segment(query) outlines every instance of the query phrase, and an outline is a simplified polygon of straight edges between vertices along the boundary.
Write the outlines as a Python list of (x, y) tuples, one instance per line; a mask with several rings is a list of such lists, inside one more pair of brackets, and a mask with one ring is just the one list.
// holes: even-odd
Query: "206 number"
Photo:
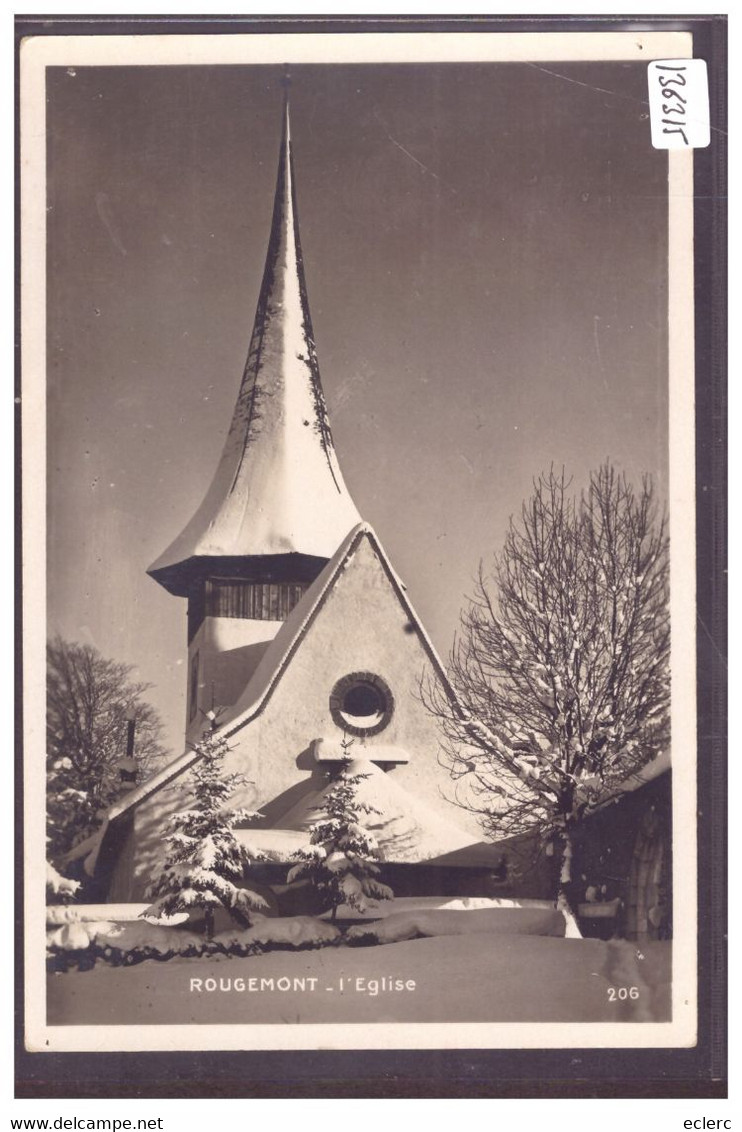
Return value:
[(627, 987), (623, 986), (617, 988), (608, 986), (607, 991), (609, 1002), (632, 1000), (637, 1000), (640, 996), (639, 988), (635, 986)]

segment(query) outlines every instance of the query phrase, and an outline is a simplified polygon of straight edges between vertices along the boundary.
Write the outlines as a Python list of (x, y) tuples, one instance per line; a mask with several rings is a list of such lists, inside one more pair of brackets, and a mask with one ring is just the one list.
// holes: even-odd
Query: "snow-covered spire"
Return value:
[(268, 250), (249, 351), (229, 433), (212, 484), (192, 520), (148, 572), (171, 592), (186, 596), (191, 577), (208, 571), (208, 559), (260, 558), (296, 554), (328, 560), (359, 517), (339, 469), (323, 395), (307, 297), (297, 218), (288, 101), (286, 96), (276, 190)]

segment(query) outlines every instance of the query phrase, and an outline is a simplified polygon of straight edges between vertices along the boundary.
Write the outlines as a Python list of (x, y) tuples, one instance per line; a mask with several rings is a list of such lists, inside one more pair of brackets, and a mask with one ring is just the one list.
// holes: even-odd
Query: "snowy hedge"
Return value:
[(247, 956), (274, 949), (301, 949), (322, 947), (337, 943), (341, 933), (334, 925), (309, 917), (300, 916), (280, 919), (254, 917), (255, 923), (248, 929), (234, 929), (221, 932), (208, 941), (201, 935), (185, 929), (160, 926), (142, 920), (123, 923), (104, 921), (73, 922), (53, 927), (46, 936), (50, 968), (56, 972), (73, 968), (88, 970), (99, 961), (113, 966), (133, 965), (148, 959), (162, 961), (177, 957), (200, 957), (214, 955)]
[(493, 935), (532, 935), (562, 937), (573, 934), (563, 913), (552, 906), (547, 908), (537, 907), (481, 908), (461, 910), (448, 909), (394, 912), (382, 920), (368, 923), (358, 923), (347, 930), (343, 941), (352, 944), (372, 944), (391, 943), (423, 937), (485, 933)]

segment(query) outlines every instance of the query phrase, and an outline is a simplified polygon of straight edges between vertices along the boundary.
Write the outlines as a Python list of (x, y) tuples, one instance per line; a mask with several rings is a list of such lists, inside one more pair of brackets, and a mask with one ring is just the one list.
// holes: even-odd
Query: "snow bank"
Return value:
[(256, 923), (240, 937), (242, 941), (266, 945), (289, 945), (294, 947), (311, 946), (319, 946), (336, 941), (341, 935), (340, 931), (335, 925), (307, 916), (281, 918), (264, 918), (262, 922)]
[(94, 942), (99, 934), (115, 930), (116, 926), (112, 923), (100, 922), (74, 922), (57, 927), (47, 932), (47, 948), (49, 952), (86, 950)]
[[(403, 912), (408, 914), (427, 913), (434, 911), (446, 911), (499, 910), (504, 914), (510, 910), (517, 909), (555, 913), (555, 902), (546, 900), (478, 897), (421, 897), (398, 897), (380, 904), (375, 908), (368, 907), (362, 914), (346, 905), (338, 906), (337, 915), (340, 920), (377, 921)], [(564, 918), (565, 930), (556, 934), (562, 934), (569, 938), (583, 938), (574, 917), (570, 913), (562, 911), (558, 914)], [(329, 917), (330, 912), (323, 914), (323, 918)]]
[(155, 925), (142, 920), (119, 923), (103, 920), (86, 920), (77, 922), (73, 921), (54, 928), (47, 933), (48, 948), (53, 951), (74, 951), (83, 950), (95, 945), (102, 951), (118, 951), (126, 953), (141, 950), (150, 950), (165, 956), (204, 944), (204, 937), (188, 931), (175, 931), (171, 928)]
[(338, 940), (341, 933), (335, 926), (310, 917), (299, 916), (279, 919), (256, 917), (250, 929), (233, 928), (218, 933), (208, 942), (203, 935), (184, 929), (164, 926), (141, 920), (118, 923), (103, 920), (74, 922), (53, 926), (47, 936), (47, 947), (53, 963), (61, 967), (78, 965), (78, 960), (82, 960), (84, 966), (92, 966), (97, 959), (114, 965), (135, 963), (148, 959), (166, 959), (176, 956), (205, 956), (222, 954), (246, 956), (276, 947), (289, 949), (327, 946)]
[[(356, 919), (377, 920), (402, 911), (407, 912), (442, 910), (467, 910), (480, 909), (531, 908), (545, 910), (554, 910), (555, 901), (528, 899), (519, 900), (511, 898), (423, 896), (396, 897), (380, 903), (377, 908), (370, 908), (362, 914), (346, 905), (339, 906), (337, 914), (340, 919)], [(322, 913), (322, 918), (330, 917), (331, 912)]]
[[(152, 903), (127, 903), (123, 904), (92, 904), (48, 905), (46, 911), (46, 920), (48, 925), (58, 925), (72, 923), (103, 921), (121, 923), (139, 920), (143, 913), (150, 907)], [(163, 926), (182, 923), (188, 920), (188, 913), (178, 913), (170, 917), (162, 917), (157, 921), (152, 917), (146, 918), (152, 922), (157, 922)]]
[(508, 935), (529, 935), (563, 937), (567, 934), (567, 922), (560, 911), (548, 906), (544, 908), (529, 907), (451, 909), (393, 913), (382, 920), (372, 923), (356, 924), (347, 930), (345, 937), (348, 942), (361, 942), (392, 943), (421, 937), (479, 934)]

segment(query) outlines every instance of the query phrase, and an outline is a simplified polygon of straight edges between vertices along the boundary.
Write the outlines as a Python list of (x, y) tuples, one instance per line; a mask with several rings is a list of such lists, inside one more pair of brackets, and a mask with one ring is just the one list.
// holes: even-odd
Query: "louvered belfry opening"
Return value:
[(285, 621), (327, 562), (324, 558), (292, 554), (288, 555), (264, 556), (260, 558), (225, 559), (210, 562), (211, 570), (207, 567), (191, 578), (188, 593), (188, 639), (190, 644), (206, 617), (237, 619), (253, 621)]
[(232, 578), (207, 578), (200, 584), (192, 587), (188, 610), (189, 631), (188, 636), (190, 642), (206, 617), (275, 621), (285, 621), (310, 585), (309, 581), (250, 581)]
[(255, 620), (285, 620), (301, 598), (307, 587), (307, 583), (295, 582), (256, 582), (237, 579), (207, 579), (205, 585), (205, 614), (212, 617), (243, 618)]

